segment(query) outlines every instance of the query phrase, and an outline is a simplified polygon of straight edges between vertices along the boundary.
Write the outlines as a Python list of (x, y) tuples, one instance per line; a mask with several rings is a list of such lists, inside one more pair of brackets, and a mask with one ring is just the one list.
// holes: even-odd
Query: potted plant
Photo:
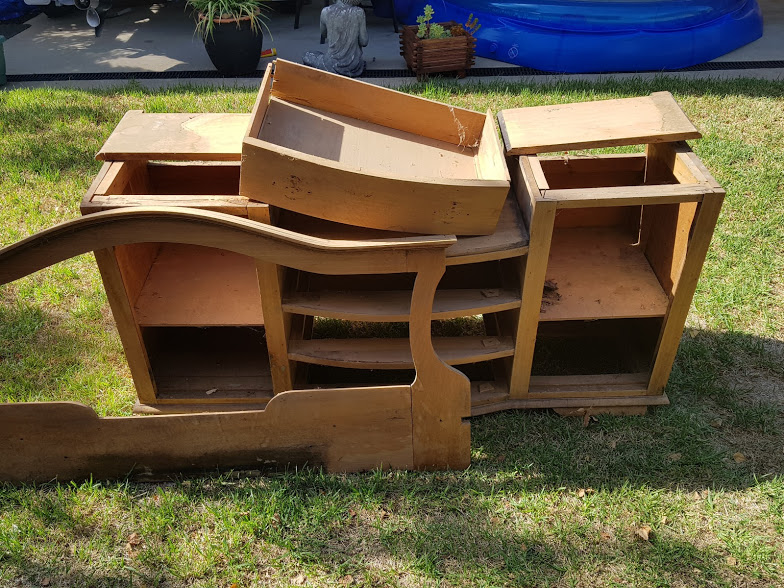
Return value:
[(400, 36), (401, 42), (401, 53), (404, 57), (408, 67), (416, 73), (418, 81), (426, 78), (429, 73), (456, 71), (459, 78), (465, 77), (467, 70), (474, 64), (474, 49), (476, 41), (473, 35), (481, 26), (471, 13), (465, 26), (453, 21), (437, 23), (432, 22), (434, 11), (430, 4), (424, 6), (424, 15), (417, 17), (417, 25), (405, 26)]
[(187, 4), (192, 7), (197, 18), (196, 33), (202, 37), (208, 56), (218, 71), (225, 75), (235, 76), (249, 74), (256, 71), (261, 54), (263, 38), (263, 29), (267, 29), (267, 17), (265, 13), (268, 9), (262, 0), (187, 0)]

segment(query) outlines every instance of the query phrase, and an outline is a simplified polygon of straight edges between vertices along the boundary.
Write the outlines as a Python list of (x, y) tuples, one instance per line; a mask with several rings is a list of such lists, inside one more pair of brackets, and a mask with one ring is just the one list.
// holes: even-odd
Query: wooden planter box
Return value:
[[(418, 26), (404, 26), (400, 36), (401, 40), (401, 54), (405, 59), (408, 67), (416, 73), (418, 80), (425, 78), (430, 73), (456, 71), (459, 78), (465, 77), (467, 71), (474, 63), (474, 49), (476, 41), (471, 35), (438, 39), (430, 39), (424, 40), (417, 37)], [(453, 20), (448, 22), (438, 23), (447, 29), (457, 25)]]

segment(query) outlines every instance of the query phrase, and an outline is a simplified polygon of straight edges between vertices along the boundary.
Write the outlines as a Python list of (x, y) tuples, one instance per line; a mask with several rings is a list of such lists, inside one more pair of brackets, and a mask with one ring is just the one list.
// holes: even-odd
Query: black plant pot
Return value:
[(250, 74), (256, 71), (260, 59), (263, 39), (263, 33), (259, 26), (256, 31), (251, 29), (251, 23), (250, 19), (241, 20), (238, 27), (236, 21), (216, 20), (213, 33), (204, 40), (204, 44), (209, 57), (216, 69), (221, 73), (228, 76), (237, 76)]

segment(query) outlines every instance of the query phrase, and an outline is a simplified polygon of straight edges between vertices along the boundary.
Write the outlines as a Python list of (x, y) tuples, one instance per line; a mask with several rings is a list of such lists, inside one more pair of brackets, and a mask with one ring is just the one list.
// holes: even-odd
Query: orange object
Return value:
[(261, 52), (261, 57), (263, 58), (267, 58), (272, 57), (277, 55), (276, 49), (275, 48), (271, 48)]

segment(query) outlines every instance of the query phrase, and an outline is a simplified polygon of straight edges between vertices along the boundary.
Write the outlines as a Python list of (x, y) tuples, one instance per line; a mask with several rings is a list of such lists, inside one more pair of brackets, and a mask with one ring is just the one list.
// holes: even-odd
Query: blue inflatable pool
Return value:
[(757, 39), (762, 35), (762, 15), (756, 0), (548, 0), (532, 1), (510, 0), (395, 0), (396, 12), (401, 22), (413, 25), (427, 3), (434, 7), (434, 21), (454, 20), (463, 24), (472, 12), (482, 25), (477, 34), (476, 54), (480, 56), (547, 71), (560, 72), (631, 72), (681, 68), (709, 61)]

